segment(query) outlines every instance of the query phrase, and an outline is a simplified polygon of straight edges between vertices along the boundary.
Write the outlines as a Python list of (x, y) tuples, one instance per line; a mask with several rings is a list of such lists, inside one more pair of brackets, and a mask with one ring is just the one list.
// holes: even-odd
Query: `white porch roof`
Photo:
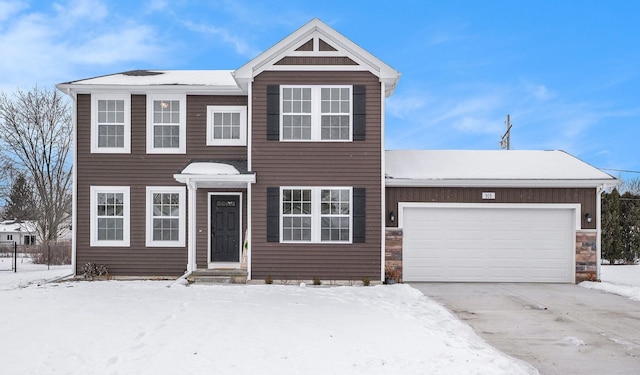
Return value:
[(173, 175), (177, 182), (188, 184), (193, 184), (197, 188), (235, 187), (243, 187), (256, 182), (255, 173), (246, 171), (242, 166), (247, 162), (237, 161), (198, 161), (189, 164), (179, 173)]

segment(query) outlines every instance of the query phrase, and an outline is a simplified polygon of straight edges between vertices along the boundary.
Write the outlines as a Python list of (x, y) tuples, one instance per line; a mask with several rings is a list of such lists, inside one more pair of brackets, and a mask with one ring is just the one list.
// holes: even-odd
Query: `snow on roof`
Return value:
[(144, 86), (185, 85), (193, 86), (238, 87), (231, 70), (136, 70), (126, 72), (79, 80), (66, 83), (69, 85), (112, 85), (135, 86)]
[(22, 221), (7, 220), (0, 222), (0, 232), (20, 232), (31, 233), (36, 231), (35, 227), (35, 223), (32, 221)]
[(386, 152), (386, 171), (387, 183), (393, 180), (416, 181), (459, 180), (502, 180), (515, 181), (519, 180), (566, 181), (607, 181), (612, 184), (618, 182), (615, 178), (563, 151), (497, 150), (394, 150)]
[(227, 164), (223, 163), (205, 162), (195, 162), (190, 164), (182, 170), (181, 174), (186, 175), (239, 175), (240, 173), (234, 166)]

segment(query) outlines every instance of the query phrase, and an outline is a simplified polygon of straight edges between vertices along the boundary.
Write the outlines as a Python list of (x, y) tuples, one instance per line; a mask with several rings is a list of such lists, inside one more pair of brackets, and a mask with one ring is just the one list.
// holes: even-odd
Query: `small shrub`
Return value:
[(265, 278), (265, 284), (273, 284), (273, 277), (271, 275), (267, 275)]
[(318, 286), (322, 284), (321, 280), (317, 277), (314, 277), (312, 281), (313, 285)]
[(51, 244), (49, 250), (44, 244), (29, 248), (31, 258), (34, 264), (47, 264), (50, 262), (51, 265), (60, 265), (71, 264), (71, 242), (61, 242), (59, 243)]
[(363, 277), (362, 280), (363, 286), (370, 286), (370, 278), (368, 277)]
[(109, 279), (109, 275), (107, 267), (104, 265), (98, 265), (90, 262), (85, 264), (82, 268), (83, 276), (85, 280), (94, 280), (96, 277), (103, 276), (107, 279)]

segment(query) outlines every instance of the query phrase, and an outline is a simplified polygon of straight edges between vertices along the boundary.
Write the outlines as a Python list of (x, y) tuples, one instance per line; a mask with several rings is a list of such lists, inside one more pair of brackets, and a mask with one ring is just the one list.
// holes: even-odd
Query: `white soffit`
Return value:
[[(286, 56), (293, 56), (302, 54), (306, 56), (342, 56), (347, 57), (356, 62), (359, 66), (344, 65), (339, 68), (344, 69), (368, 70), (386, 84), (386, 97), (390, 96), (395, 88), (401, 74), (320, 20), (315, 18), (235, 71), (234, 75), (239, 85), (245, 88), (250, 80), (265, 70), (274, 69), (276, 63)], [(316, 37), (322, 39), (338, 51), (299, 52), (295, 50), (309, 40)], [(313, 66), (306, 65), (305, 70), (312, 70)], [(317, 68), (327, 70), (328, 66), (324, 65)], [(285, 68), (294, 69), (291, 65)]]
[(615, 186), (619, 180), (563, 151), (516, 150), (393, 150), (386, 152), (386, 186), (542, 186), (590, 186)]

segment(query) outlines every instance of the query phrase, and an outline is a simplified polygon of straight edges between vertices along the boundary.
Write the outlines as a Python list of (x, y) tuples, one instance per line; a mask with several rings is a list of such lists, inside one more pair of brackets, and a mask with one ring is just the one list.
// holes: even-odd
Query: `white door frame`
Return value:
[[(208, 212), (207, 219), (207, 259), (208, 269), (224, 268), (225, 269), (241, 269), (243, 238), (242, 224), (243, 220), (242, 192), (208, 192), (207, 199)], [(212, 211), (211, 202), (211, 197), (216, 195), (222, 196), (225, 195), (233, 195), (239, 197), (239, 213), (238, 218), (239, 222), (238, 225), (239, 235), (238, 262), (211, 262), (211, 215)]]

